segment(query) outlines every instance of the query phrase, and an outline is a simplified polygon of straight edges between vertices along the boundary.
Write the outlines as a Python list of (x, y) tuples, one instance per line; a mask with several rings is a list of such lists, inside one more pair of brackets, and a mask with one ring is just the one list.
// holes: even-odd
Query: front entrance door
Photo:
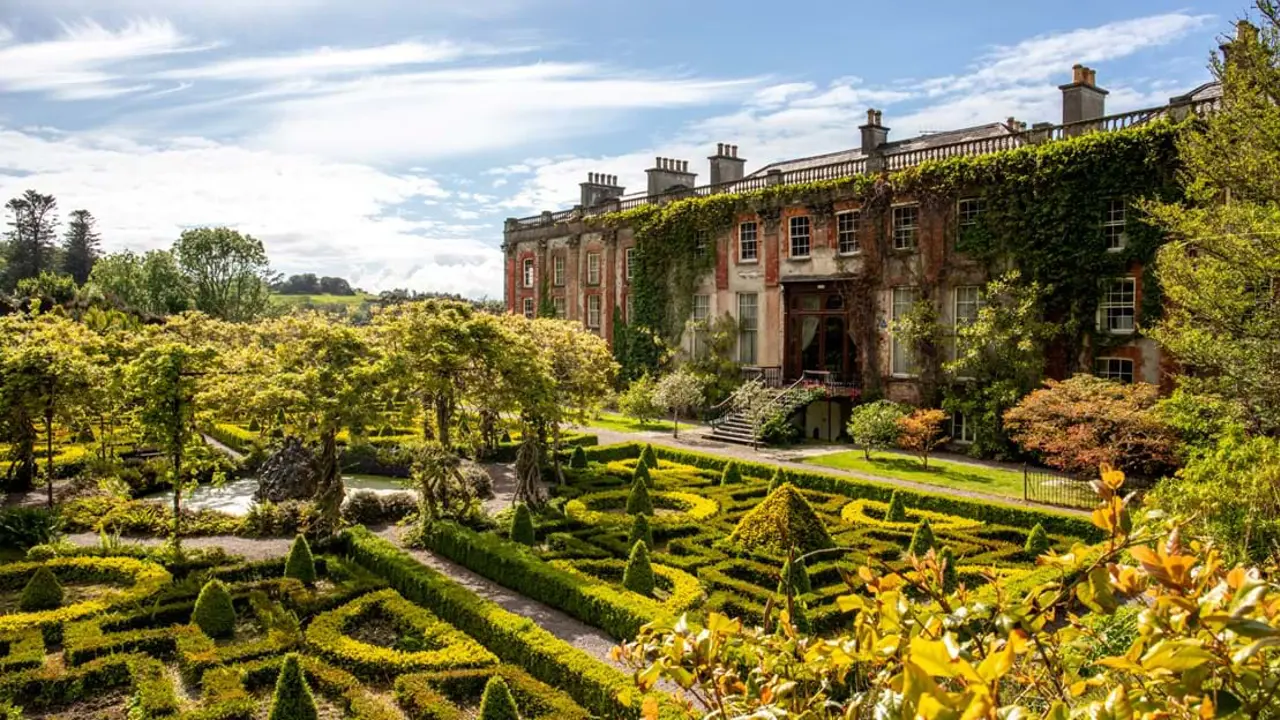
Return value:
[(843, 383), (855, 383), (855, 347), (849, 331), (849, 319), (843, 296), (837, 291), (824, 288), (802, 289), (788, 286), (786, 371), (788, 378), (798, 378), (806, 371), (831, 372), (831, 380)]

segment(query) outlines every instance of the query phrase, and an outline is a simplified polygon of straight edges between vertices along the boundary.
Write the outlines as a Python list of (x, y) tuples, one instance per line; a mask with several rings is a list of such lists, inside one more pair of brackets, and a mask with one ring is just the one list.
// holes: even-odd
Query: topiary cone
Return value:
[(623, 576), (623, 585), (629, 590), (645, 596), (652, 596), (655, 585), (655, 580), (647, 545), (641, 540), (633, 545)]
[(811, 592), (812, 588), (806, 565), (800, 556), (793, 562), (789, 559), (785, 561), (780, 574), (780, 579), (777, 592), (784, 597), (787, 597), (788, 584), (793, 597)]
[(720, 484), (722, 486), (737, 484), (742, 483), (742, 476), (736, 462), (730, 461), (725, 467), (721, 477)]
[(285, 566), (284, 577), (299, 580), (305, 585), (310, 586), (314, 585), (316, 578), (316, 573), (313, 555), (307, 541), (303, 535), (298, 534), (292, 544)]
[(789, 482), (787, 473), (785, 469), (778, 467), (772, 477), (768, 488), (768, 492), (771, 493)]
[(649, 487), (653, 487), (654, 484), (647, 465), (642, 461), (637, 463), (637, 465), (633, 475), (633, 480), (640, 480)]
[(1026, 553), (1032, 556), (1037, 557), (1047, 552), (1051, 546), (1051, 541), (1041, 523), (1037, 523), (1028, 535), (1024, 549)]
[(304, 677), (296, 655), (291, 653), (285, 657), (277, 679), (271, 702), (271, 707), (268, 720), (317, 720), (318, 713), (313, 695)]
[(225, 586), (216, 579), (205, 584), (198, 597), (193, 610), (192, 621), (207, 635), (212, 638), (222, 638), (231, 637), (234, 633), (235, 613), (231, 598)]
[(885, 522), (895, 522), (899, 523), (906, 522), (907, 518), (904, 505), (898, 491), (895, 490), (892, 494), (886, 511), (885, 518)]
[(53, 572), (47, 567), (38, 568), (22, 591), (19, 602), (19, 609), (25, 612), (33, 612), (53, 609), (60, 606), (64, 595), (63, 589)]
[(584, 449), (580, 446), (575, 446), (571, 454), (569, 465), (570, 468), (577, 469), (585, 469), (588, 465)]
[(531, 512), (525, 503), (520, 503), (516, 505), (510, 532), (510, 539), (514, 542), (530, 546), (534, 545), (536, 541), (536, 535)]
[(648, 491), (646, 484), (642, 478), (637, 477), (633, 482), (632, 488), (626, 504), (626, 513), (633, 515), (654, 515), (654, 509)]
[(924, 518), (917, 527), (914, 532), (908, 549), (908, 553), (917, 557), (924, 557), (935, 544), (935, 538), (928, 520)]
[(646, 445), (640, 456), (645, 465), (656, 470), (659, 466), (658, 460), (655, 452), (651, 444), (646, 444)]
[(949, 546), (943, 548), (938, 557), (938, 561), (942, 566), (943, 590), (949, 594), (954, 592), (958, 587), (958, 575), (956, 567), (957, 561), (953, 551)]
[(518, 710), (508, 686), (502, 677), (495, 675), (490, 678), (485, 686), (480, 703), (479, 720), (519, 720)]
[(642, 542), (648, 547), (652, 547), (654, 543), (651, 525), (646, 514), (636, 514), (634, 518), (627, 543), (633, 546), (638, 542)]

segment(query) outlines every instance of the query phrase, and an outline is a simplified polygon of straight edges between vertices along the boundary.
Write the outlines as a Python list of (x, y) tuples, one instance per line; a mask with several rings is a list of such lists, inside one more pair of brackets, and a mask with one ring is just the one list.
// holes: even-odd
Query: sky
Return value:
[(686, 159), (707, 183), (707, 159), (719, 141), (738, 145), (749, 172), (773, 161), (857, 147), (867, 108), (880, 108), (891, 139), (1003, 120), (1061, 121), (1060, 90), (1076, 62), (1094, 67), (1110, 113), (1158, 105), (1210, 79), (1208, 56), (1246, 10), (1246, 1), (1075, 0), (1071, 3), (811, 0), (766, 4), (751, 0), (103, 0), (0, 0), (0, 202), (30, 188), (57, 196), (62, 217), (82, 207), (97, 216), (105, 251), (167, 249), (185, 228), (225, 225), (263, 240), (276, 272), (342, 276), (370, 292), (400, 287), (501, 298), (503, 219), (572, 207), (589, 172), (614, 173), (630, 191), (642, 190), (655, 156)]

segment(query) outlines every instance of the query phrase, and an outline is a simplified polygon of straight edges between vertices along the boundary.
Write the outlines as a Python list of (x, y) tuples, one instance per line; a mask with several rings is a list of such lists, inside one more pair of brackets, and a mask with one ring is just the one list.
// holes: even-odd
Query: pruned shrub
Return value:
[(796, 596), (812, 592), (812, 587), (806, 565), (801, 557), (797, 557), (793, 562), (790, 558), (784, 563), (780, 575), (780, 579), (777, 591), (782, 596)]
[(655, 585), (655, 578), (646, 544), (641, 540), (633, 545), (623, 576), (623, 585), (629, 590), (645, 596), (652, 596)]
[(290, 653), (285, 658), (277, 679), (271, 702), (269, 720), (318, 720), (318, 713), (314, 698), (304, 676), (296, 654)]
[(793, 546), (800, 552), (805, 552), (832, 547), (833, 542), (826, 527), (805, 498), (794, 486), (788, 483), (774, 490), (754, 508), (742, 517), (729, 539), (748, 548), (770, 550), (781, 553), (786, 552)]
[(637, 463), (633, 476), (633, 480), (642, 481), (647, 487), (653, 487), (654, 484), (648, 468), (645, 462), (641, 461)]
[(647, 467), (655, 469), (659, 467), (658, 459), (652, 445), (647, 443), (642, 452), (640, 458)]
[(935, 538), (930, 524), (928, 519), (923, 519), (917, 526), (914, 531), (908, 550), (908, 554), (918, 557), (924, 557), (935, 544)]
[(777, 467), (772, 476), (768, 488), (769, 493), (772, 493), (779, 488), (789, 482), (787, 471), (781, 467)]
[(1051, 546), (1051, 541), (1046, 532), (1042, 524), (1037, 523), (1032, 529), (1028, 536), (1023, 550), (1029, 555), (1037, 557), (1047, 552)]
[(46, 567), (39, 567), (23, 590), (19, 602), (19, 608), (25, 612), (31, 612), (54, 609), (60, 606), (63, 598), (63, 589), (53, 572)]
[(737, 464), (731, 460), (725, 467), (721, 476), (720, 485), (724, 486), (737, 484), (741, 484), (742, 480), (742, 476)]
[(526, 503), (518, 503), (515, 508), (514, 514), (510, 531), (510, 539), (514, 542), (531, 546), (535, 544), (536, 538), (532, 515)]
[(284, 577), (298, 580), (309, 587), (314, 584), (316, 579), (316, 572), (313, 555), (307, 541), (303, 535), (299, 534), (295, 538), (287, 558), (284, 573)]
[(481, 700), (479, 715), (479, 720), (519, 720), (519, 715), (514, 699), (506, 682), (500, 675), (493, 675), (485, 685)]
[(628, 538), (628, 544), (633, 546), (638, 542), (643, 542), (647, 547), (652, 547), (654, 543), (652, 529), (647, 515), (643, 514), (635, 514)]
[(886, 522), (906, 522), (907, 518), (904, 505), (898, 492), (894, 491), (890, 499), (884, 518)]
[(950, 546), (945, 546), (938, 556), (938, 561), (942, 568), (943, 590), (948, 594), (952, 593), (957, 589), (959, 584), (957, 568), (956, 569), (957, 561), (956, 556)]
[(215, 579), (205, 584), (201, 590), (194, 607), (191, 620), (207, 635), (212, 638), (225, 638), (234, 635), (236, 616), (230, 595), (223, 583)]
[(585, 469), (588, 465), (588, 464), (585, 452), (582, 446), (575, 446), (570, 456), (569, 467), (573, 469)]
[(654, 508), (646, 484), (642, 478), (637, 477), (633, 482), (631, 491), (626, 502), (626, 513), (633, 515), (637, 515), (641, 514), (650, 515), (654, 515)]

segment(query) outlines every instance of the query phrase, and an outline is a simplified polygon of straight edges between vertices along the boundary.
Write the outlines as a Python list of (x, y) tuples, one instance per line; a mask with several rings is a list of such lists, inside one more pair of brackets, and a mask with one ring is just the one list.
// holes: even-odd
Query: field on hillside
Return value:
[(270, 301), (273, 305), (281, 307), (303, 307), (338, 306), (357, 307), (363, 303), (377, 299), (377, 296), (369, 294), (341, 295), (322, 294), (304, 295), (288, 295), (273, 293), (270, 297)]

